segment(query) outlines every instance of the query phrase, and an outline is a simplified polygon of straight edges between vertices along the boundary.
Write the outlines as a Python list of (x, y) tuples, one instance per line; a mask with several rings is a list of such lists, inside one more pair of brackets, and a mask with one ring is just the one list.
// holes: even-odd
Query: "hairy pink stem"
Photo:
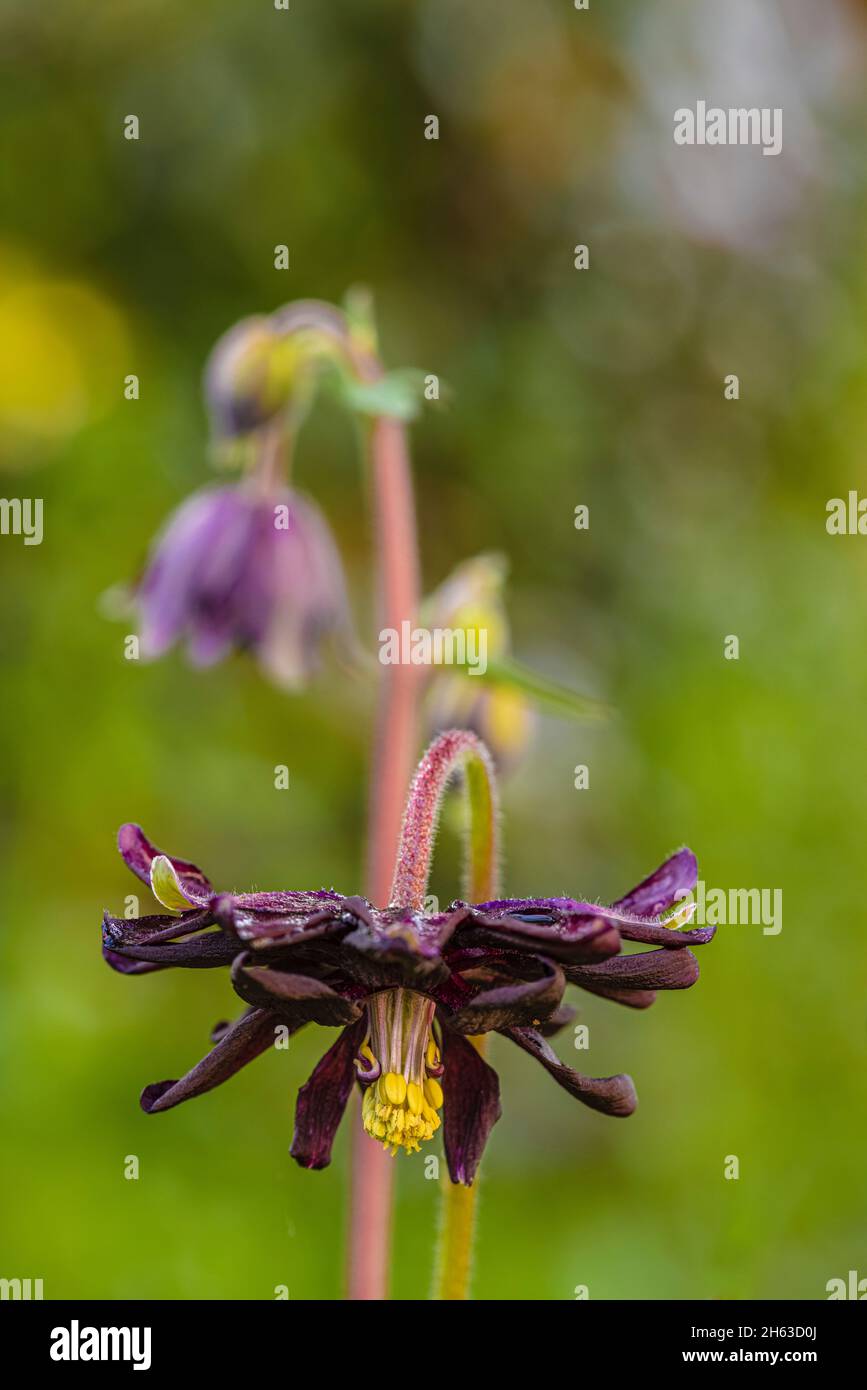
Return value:
[(442, 801), (449, 782), (459, 770), (466, 776), (470, 817), (465, 859), (465, 889), (472, 901), (489, 896), (495, 891), (498, 869), (498, 810), (496, 802), (496, 779), (491, 756), (485, 744), (472, 731), (457, 729), (440, 734), (429, 747), (417, 769), (410, 790), (389, 902), (421, 910), (426, 895), (435, 838)]

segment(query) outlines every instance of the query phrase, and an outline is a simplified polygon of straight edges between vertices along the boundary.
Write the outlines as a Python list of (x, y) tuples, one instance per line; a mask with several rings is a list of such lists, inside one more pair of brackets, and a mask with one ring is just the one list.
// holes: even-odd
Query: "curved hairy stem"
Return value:
[[(499, 891), (498, 813), (495, 774), (488, 749), (473, 733), (459, 730), (442, 734), (429, 748), (417, 770), (409, 797), (391, 895), (391, 902), (421, 908), (427, 890), (439, 814), (446, 789), (454, 774), (463, 770), (469, 819), (465, 844), (465, 893), (471, 903), (493, 899)], [(442, 1300), (464, 1300), (468, 1295), (476, 1217), (477, 1180), (471, 1187), (448, 1183), (443, 1192), (433, 1297)], [(481, 1053), (485, 1049), (485, 1037), (471, 1039)]]
[(465, 891), (472, 902), (492, 896), (498, 869), (498, 823), (495, 774), (491, 757), (485, 744), (471, 731), (451, 730), (438, 736), (429, 747), (417, 769), (411, 786), (402, 828), (396, 867), (389, 900), (391, 904), (419, 909), (423, 906), (427, 890), (436, 834), (443, 797), (451, 779), (460, 772), (464, 772), (469, 820), (465, 845)]

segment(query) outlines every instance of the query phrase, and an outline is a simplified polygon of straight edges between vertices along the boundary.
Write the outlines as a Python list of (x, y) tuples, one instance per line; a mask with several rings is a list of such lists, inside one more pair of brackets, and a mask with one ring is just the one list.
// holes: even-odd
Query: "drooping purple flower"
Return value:
[(146, 659), (159, 656), (178, 641), (186, 641), (190, 661), (204, 667), (220, 661), (233, 649), (251, 649), (274, 681), (291, 689), (303, 683), (314, 667), (318, 645), (328, 633), (348, 630), (348, 611), (343, 574), (335, 544), (324, 518), (311, 501), (285, 487), (266, 492), (245, 484), (203, 489), (186, 500), (171, 518), (157, 541), (136, 595), (140, 618), (141, 655)]
[(215, 433), (224, 439), (245, 435), (268, 424), (286, 406), (292, 383), (284, 361), (292, 341), (277, 333), (273, 318), (258, 315), (243, 319), (223, 334), (210, 354), (204, 373), (204, 390)]
[(250, 436), (282, 420), (286, 424), (309, 406), (319, 369), (327, 363), (343, 363), (349, 351), (346, 321), (339, 311), (320, 301), (299, 299), (269, 315), (254, 315), (243, 319), (226, 331), (213, 347), (204, 371), (204, 392), (216, 439), (224, 443)]
[[(166, 1110), (221, 1083), (273, 1043), (278, 1027), (292, 1034), (310, 1022), (341, 1030), (299, 1093), (291, 1154), (305, 1168), (327, 1166), (335, 1134), (354, 1084), (361, 1086), (364, 1128), (391, 1151), (414, 1151), (441, 1126), (451, 1180), (471, 1184), (491, 1129), (500, 1114), (498, 1077), (472, 1044), (472, 1036), (496, 1030), (535, 1058), (564, 1089), (590, 1107), (611, 1116), (628, 1116), (637, 1103), (630, 1076), (586, 1077), (560, 1061), (546, 1040), (575, 1015), (561, 1003), (568, 983), (634, 1008), (651, 1005), (657, 991), (690, 987), (699, 974), (690, 946), (708, 942), (714, 929), (677, 930), (691, 915), (692, 905), (681, 902), (696, 884), (696, 858), (682, 848), (613, 907), (567, 898), (505, 899), (473, 905), (458, 901), (442, 912), (426, 915), (395, 905), (380, 910), (361, 897), (345, 897), (334, 891), (218, 893), (194, 864), (161, 854), (135, 825), (124, 825), (118, 846), (128, 865), (169, 912), (133, 920), (104, 917), (103, 950), (109, 965), (125, 974), (140, 974), (162, 969), (226, 967), (247, 1009), (234, 1024), (221, 1026), (212, 1049), (184, 1078), (147, 1085), (140, 1102), (148, 1114)], [(639, 942), (656, 949), (621, 955), (622, 941)]]

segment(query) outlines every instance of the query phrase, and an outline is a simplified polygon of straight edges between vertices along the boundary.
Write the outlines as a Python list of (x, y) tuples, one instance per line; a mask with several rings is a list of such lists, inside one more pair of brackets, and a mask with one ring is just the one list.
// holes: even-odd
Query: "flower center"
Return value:
[(409, 1152), (418, 1152), (422, 1141), (429, 1140), (441, 1123), (438, 1111), (443, 1103), (443, 1093), (437, 1078), (442, 1072), (439, 1049), (433, 1033), (434, 1002), (411, 989), (397, 988), (376, 993), (368, 1001), (369, 1034), (358, 1062), (361, 1078), (370, 1077), (371, 1081), (364, 1094), (362, 1113), (365, 1131), (395, 1155), (399, 1147)]

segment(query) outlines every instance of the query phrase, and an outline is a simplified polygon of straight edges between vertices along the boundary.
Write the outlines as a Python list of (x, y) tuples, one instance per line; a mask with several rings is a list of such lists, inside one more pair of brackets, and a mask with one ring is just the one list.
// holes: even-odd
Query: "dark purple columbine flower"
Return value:
[[(149, 1084), (140, 1099), (147, 1114), (168, 1109), (219, 1084), (272, 1045), (279, 1027), (291, 1034), (310, 1022), (341, 1030), (299, 1093), (291, 1153), (302, 1167), (321, 1168), (330, 1162), (333, 1139), (354, 1083), (362, 1086), (364, 1128), (392, 1151), (415, 1151), (441, 1124), (451, 1180), (471, 1184), (491, 1128), (500, 1115), (498, 1077), (470, 1041), (473, 1035), (496, 1030), (539, 1061), (561, 1086), (589, 1107), (617, 1117), (632, 1114), (637, 1100), (630, 1076), (588, 1078), (561, 1062), (545, 1040), (575, 1015), (561, 1004), (567, 983), (631, 1007), (647, 1008), (658, 990), (687, 988), (696, 981), (699, 966), (688, 946), (708, 942), (714, 929), (677, 930), (669, 924), (688, 920), (693, 905), (680, 902), (696, 885), (696, 860), (683, 848), (612, 908), (566, 898), (497, 900), (471, 906), (459, 901), (429, 917), (396, 905), (380, 910), (361, 897), (344, 897), (333, 891), (217, 894), (196, 865), (160, 854), (136, 825), (122, 826), (119, 848), (127, 864), (170, 912), (133, 920), (104, 917), (103, 938), (106, 961), (121, 973), (140, 974), (173, 966), (189, 968), (229, 967), (234, 988), (248, 1007), (237, 1021), (218, 1030), (213, 1049), (182, 1079)], [(622, 956), (622, 940), (642, 943), (656, 949)]]
[(328, 632), (348, 630), (348, 610), (341, 564), (330, 530), (316, 506), (299, 494), (284, 487), (264, 492), (247, 484), (203, 489), (186, 500), (172, 517), (156, 543), (146, 572), (137, 589), (142, 657), (158, 657), (177, 641), (186, 639), (190, 660), (204, 667), (218, 662), (232, 649), (252, 649), (268, 674), (282, 686), (293, 688), (303, 683), (314, 665), (318, 644)]

